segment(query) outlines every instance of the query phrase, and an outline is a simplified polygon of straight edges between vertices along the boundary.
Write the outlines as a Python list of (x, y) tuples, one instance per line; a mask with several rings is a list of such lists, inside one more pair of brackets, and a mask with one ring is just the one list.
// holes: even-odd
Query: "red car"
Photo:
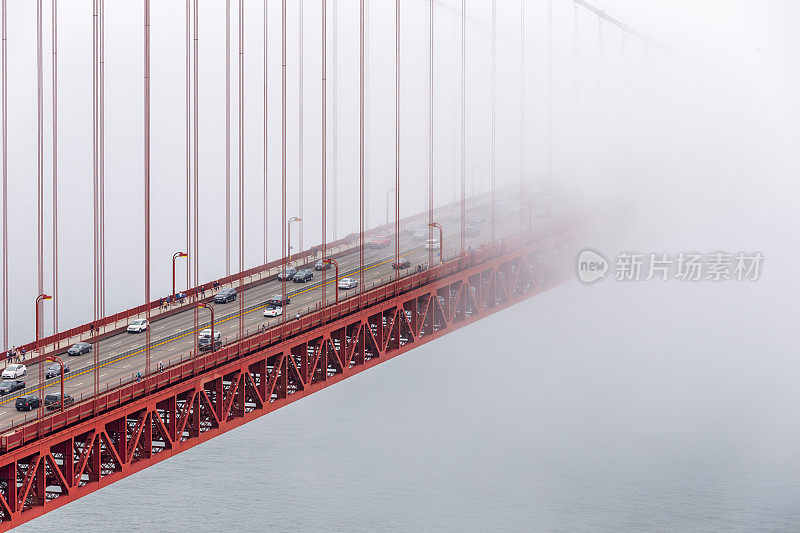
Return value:
[(368, 240), (366, 244), (367, 247), (373, 249), (381, 249), (386, 247), (390, 244), (391, 240), (389, 236), (385, 235), (375, 235)]
[(411, 267), (411, 262), (409, 259), (405, 258), (400, 258), (399, 262), (395, 262), (391, 265), (393, 269), (398, 270), (407, 269)]

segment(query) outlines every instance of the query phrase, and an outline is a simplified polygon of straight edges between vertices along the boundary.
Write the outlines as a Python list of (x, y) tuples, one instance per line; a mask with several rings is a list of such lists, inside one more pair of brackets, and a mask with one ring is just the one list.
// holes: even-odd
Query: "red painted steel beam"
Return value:
[[(80, 404), (44, 419), (44, 423), (20, 427), (14, 434), (1, 437), (0, 480), (0, 527), (3, 532), (301, 398), (555, 286), (566, 280), (558, 261), (573, 245), (579, 224), (557, 224), (549, 230), (534, 232), (470, 255), (466, 267), (457, 260), (366, 293), (366, 307), (358, 307), (354, 300), (332, 306), (334, 320), (326, 321), (320, 313), (289, 324), (277, 339), (272, 332), (257, 335), (217, 352), (149, 377), (150, 383), (133, 383), (104, 395), (93, 413), (91, 403)], [(26, 435), (36, 437), (23, 443)]]

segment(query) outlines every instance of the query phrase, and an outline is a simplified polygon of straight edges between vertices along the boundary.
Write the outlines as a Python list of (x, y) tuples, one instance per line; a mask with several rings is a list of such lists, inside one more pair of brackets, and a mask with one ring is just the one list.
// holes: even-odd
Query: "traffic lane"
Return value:
[[(183, 311), (156, 321), (151, 324), (151, 345), (158, 345), (173, 335), (182, 333), (188, 328), (194, 326), (194, 310), (190, 308)], [(98, 350), (101, 361), (126, 352), (146, 349), (146, 335), (122, 332), (100, 341)], [(267, 299), (281, 292), (281, 282), (274, 281), (263, 283), (243, 291), (245, 303), (252, 298), (260, 298)], [(72, 367), (76, 364), (81, 367), (91, 364), (94, 354), (86, 354), (82, 356), (68, 356), (65, 352), (59, 355), (68, 367)], [(34, 364), (27, 367), (27, 374), (21, 378), (26, 384), (26, 388), (33, 388), (38, 386), (38, 365)], [(357, 266), (359, 262), (358, 253), (345, 254), (339, 261), (341, 268), (346, 270)], [(371, 260), (378, 258), (378, 251), (364, 255)], [(293, 290), (291, 281), (286, 291)], [(239, 307), (235, 303), (224, 307)], [(46, 362), (45, 369), (50, 366), (53, 362)], [(305, 266), (313, 267), (313, 263)], [(170, 348), (169, 352), (175, 351)]]
[[(98, 351), (100, 360), (107, 359), (121, 353), (145, 349), (146, 341), (146, 336), (142, 334), (131, 334), (124, 332), (99, 341), (93, 348)], [(194, 310), (190, 308), (176, 314), (151, 322), (151, 345), (157, 345), (173, 335), (178, 334), (186, 330), (190, 322), (193, 328), (194, 322)], [(245, 302), (252, 298), (270, 298), (274, 293), (266, 294), (272, 290), (282, 288), (280, 283), (273, 287), (268, 282), (243, 291)], [(354, 251), (344, 256), (339, 259), (340, 267), (343, 272), (355, 269), (359, 262), (358, 252)], [(26, 383), (26, 388), (38, 387), (38, 364), (33, 364), (28, 367), (27, 375), (22, 378)], [(382, 260), (385, 254), (383, 250), (376, 250), (366, 249), (365, 254), (365, 261), (369, 263)], [(442, 221), (443, 227), (449, 230), (451, 226), (460, 226), (460, 219), (444, 217)], [(414, 246), (415, 242), (406, 236), (402, 236), (400, 242), (404, 254), (408, 253), (408, 248)], [(60, 355), (67, 365), (71, 366), (68, 360), (74, 357), (66, 355), (66, 351)], [(53, 363), (47, 362), (45, 368), (49, 367)], [(81, 359), (90, 359), (84, 355)]]
[[(190, 334), (180, 342), (170, 342), (163, 345), (164, 339), (153, 338), (151, 350), (151, 362), (155, 364), (164, 358), (168, 359), (183, 352), (191, 350), (194, 344), (194, 335)], [(431, 255), (438, 256), (438, 251), (421, 250), (418, 241), (400, 238), (404, 256), (414, 259), (414, 263), (425, 262)], [(144, 335), (131, 335), (126, 333), (113, 337), (107, 348), (123, 345), (119, 351), (124, 353), (125, 349), (144, 349)], [(283, 284), (273, 280), (245, 291), (245, 300), (252, 296), (266, 300)], [(170, 326), (175, 330), (168, 330), (168, 334), (185, 332), (189, 328), (194, 329), (194, 312), (185, 312), (175, 316)], [(110, 368), (121, 368), (132, 375), (137, 371), (144, 370), (144, 355), (139, 362), (133, 355), (117, 363), (110, 363)], [(296, 298), (291, 308), (300, 310), (304, 307), (315, 305), (322, 297), (316, 293), (320, 289), (315, 289), (301, 299)], [(246, 314), (244, 321), (246, 326), (264, 324), (269, 327), (281, 320), (263, 321), (260, 315), (261, 309)], [(228, 322), (219, 321), (217, 329), (223, 336), (234, 335), (238, 328), (238, 319)], [(389, 254), (386, 249), (369, 251), (367, 259), (386, 260), (392, 259), (394, 254)], [(342, 262), (344, 274), (350, 274), (349, 263), (358, 266), (355, 254), (349, 254)], [(383, 278), (391, 277), (394, 273), (390, 270), (383, 274), (365, 275), (365, 285)], [(128, 343), (117, 340), (121, 336), (142, 338)], [(328, 300), (333, 303), (335, 297), (335, 289), (329, 291)], [(467, 240), (473, 245), (482, 239), (480, 235)], [(445, 242), (445, 249), (457, 248), (446, 243), (455, 241), (451, 239)], [(233, 308), (235, 313), (238, 306), (231, 303), (223, 306)], [(200, 327), (207, 327), (209, 323), (201, 323)], [(105, 373), (101, 371), (101, 377), (106, 377)], [(91, 362), (84, 356), (87, 361), (83, 366)], [(31, 386), (37, 385), (35, 380)]]
[[(143, 354), (139, 357), (131, 356), (117, 363), (111, 363), (101, 368), (99, 377), (107, 386), (117, 380), (128, 381), (137, 370), (141, 371), (145, 363)], [(169, 343), (151, 350), (151, 365), (157, 364), (159, 356), (168, 357), (188, 352), (194, 344), (194, 335), (190, 334), (181, 343)], [(65, 389), (68, 393), (80, 396), (80, 393), (92, 389), (89, 385), (93, 384), (93, 380), (87, 385), (91, 377), (73, 375), (73, 379), (68, 379), (65, 383)], [(303, 293), (297, 301), (299, 308), (315, 305), (321, 298), (321, 287), (315, 287)], [(420, 248), (419, 244), (409, 240), (406, 247), (405, 255), (419, 263), (429, 257), (430, 251)], [(370, 268), (365, 274), (365, 284), (392, 277), (393, 271), (383, 271)], [(238, 327), (238, 317), (232, 317), (220, 323), (220, 330), (223, 335), (235, 334)], [(259, 309), (245, 313), (244, 320), (246, 324), (256, 324), (266, 322), (258, 315), (263, 311)], [(272, 294), (271, 289), (282, 286), (280, 282), (271, 281), (250, 289), (263, 288), (263, 292)], [(482, 243), (482, 236), (477, 236), (466, 240), (478, 247)], [(47, 389), (56, 390), (59, 386), (59, 379), (49, 381)], [(374, 255), (379, 259), (387, 256), (384, 250), (374, 250)], [(266, 321), (268, 327), (279, 324), (281, 318)], [(329, 291), (328, 299), (332, 302), (335, 297), (335, 291)], [(502, 226), (498, 228), (498, 238), (505, 232)], [(192, 321), (190, 326), (194, 327), (194, 316), (192, 312), (180, 314), (190, 314)], [(383, 261), (393, 259), (394, 254), (389, 254), (389, 258)], [(446, 244), (445, 249), (451, 248)]]
[[(321, 301), (321, 286), (305, 289), (301, 295), (294, 296), (291, 304), (287, 309), (286, 317), (281, 317), (269, 319), (263, 317), (263, 306), (254, 310), (245, 312), (242, 320), (246, 329), (254, 330), (260, 325), (265, 325), (269, 328), (279, 324), (284, 320), (291, 320), (297, 312), (305, 312), (306, 308), (311, 308)], [(194, 347), (194, 334), (189, 334), (179, 342), (170, 343), (167, 348), (161, 347), (151, 350), (151, 364), (157, 364), (157, 358), (167, 358), (186, 353)], [(395, 274), (388, 262), (393, 260), (393, 254), (388, 258), (384, 259), (385, 263), (376, 267), (368, 267), (365, 271), (365, 286), (382, 279), (385, 281)], [(223, 337), (237, 335), (239, 322), (238, 316), (233, 316), (216, 324), (215, 329), (220, 332)], [(430, 252), (417, 246), (406, 250), (406, 257), (412, 258), (412, 263), (417, 264), (427, 260)], [(131, 367), (130, 363), (122, 362), (114, 364), (128, 368), (131, 373), (137, 370), (143, 370), (144, 362), (142, 359), (140, 367)], [(330, 304), (335, 301), (335, 288), (329, 287), (327, 294), (327, 299)], [(343, 295), (350, 296), (354, 295), (357, 289), (350, 291), (342, 291)], [(467, 240), (472, 244), (477, 244), (478, 237)], [(329, 277), (327, 284), (332, 285), (336, 280)], [(208, 327), (207, 323), (199, 327)], [(269, 287), (265, 291), (270, 294)], [(457, 250), (455, 244), (452, 249)], [(351, 277), (358, 277), (355, 273)]]
[[(164, 358), (168, 359), (177, 354), (191, 350), (194, 344), (194, 335), (190, 334), (182, 341), (162, 345), (163, 340), (154, 335), (151, 351), (151, 362), (156, 364)], [(128, 349), (144, 349), (144, 335), (133, 335), (125, 333), (110, 338), (107, 346), (101, 347), (101, 357), (104, 349), (108, 350), (119, 346), (118, 351), (123, 353)], [(417, 241), (401, 238), (401, 244), (405, 256), (418, 262), (422, 262), (432, 256), (436, 256), (439, 252), (420, 250)], [(159, 329), (174, 328), (169, 334), (185, 332), (188, 327), (194, 328), (194, 313), (179, 313), (172, 324), (166, 324)], [(140, 357), (141, 361), (129, 357), (117, 363), (112, 363), (102, 368), (119, 369), (132, 375), (137, 371), (144, 370), (144, 357)], [(244, 292), (246, 300), (250, 296), (262, 296), (265, 298), (283, 284), (276, 282), (267, 282)], [(280, 321), (263, 321), (260, 315), (261, 309), (245, 314), (244, 322), (246, 326), (265, 324), (269, 327)], [(322, 297), (314, 293), (321, 289), (315, 289), (300, 299), (295, 298), (295, 304), (299, 309), (316, 304)], [(233, 320), (224, 327), (221, 321), (217, 329), (225, 336), (237, 334), (239, 320)], [(348, 263), (358, 263), (354, 254), (349, 254), (341, 261), (345, 276), (350, 273)], [(365, 253), (366, 259), (384, 259), (386, 255), (385, 250), (372, 250)], [(365, 275), (365, 284), (393, 275), (393, 271), (386, 274)], [(101, 369), (101, 378), (117, 377)], [(328, 299), (334, 302), (335, 290), (330, 291)], [(121, 338), (139, 337), (129, 342), (118, 339)], [(30, 387), (38, 386), (38, 378), (30, 383)], [(478, 236), (469, 241), (479, 240)], [(451, 248), (445, 243), (445, 249)], [(49, 380), (50, 384), (58, 380)], [(191, 323), (186, 315), (190, 315)]]

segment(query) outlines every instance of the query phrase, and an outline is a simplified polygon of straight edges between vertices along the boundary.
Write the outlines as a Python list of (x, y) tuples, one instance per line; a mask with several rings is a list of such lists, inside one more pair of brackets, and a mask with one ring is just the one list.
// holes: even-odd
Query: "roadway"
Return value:
[[(291, 303), (285, 309), (285, 317), (265, 319), (263, 312), (268, 299), (281, 293), (281, 282), (273, 278), (243, 291), (237, 298), (244, 298), (243, 322), (245, 330), (255, 331), (262, 324), (268, 328), (311, 310), (321, 299), (321, 272), (315, 271), (313, 281), (306, 283), (287, 282), (286, 292), (291, 296)], [(146, 366), (145, 335), (122, 332), (99, 341), (100, 362), (99, 379), (101, 390), (132, 379), (137, 371), (143, 374)], [(187, 357), (194, 344), (194, 309), (189, 307), (181, 312), (155, 320), (151, 324), (151, 372), (160, 361), (166, 366)], [(91, 396), (94, 384), (92, 365), (94, 355), (68, 356), (64, 353), (60, 356), (71, 370), (65, 377), (64, 390), (79, 402), (82, 396)], [(364, 249), (364, 287), (389, 281), (393, 275), (394, 243), (395, 239), (384, 249)], [(215, 329), (219, 331), (223, 339), (233, 339), (238, 332), (239, 305), (237, 301), (224, 304), (213, 304), (215, 311)], [(444, 233), (444, 258), (456, 256), (460, 249), (460, 217), (456, 214), (440, 219)], [(15, 393), (0, 399), (0, 429), (5, 429), (14, 418), (14, 425), (37, 418), (36, 410), (26, 413), (17, 412), (13, 403), (20, 393)], [(429, 251), (424, 248), (424, 240), (413, 240), (408, 234), (400, 237), (400, 254), (412, 261), (412, 267), (404, 275), (429, 260)], [(484, 218), (480, 234), (466, 239), (466, 245), (475, 249), (490, 241), (489, 204), (484, 204), (468, 211), (469, 215), (477, 214)], [(519, 233), (520, 217), (518, 213), (507, 214), (496, 223), (496, 238), (501, 239)], [(340, 277), (359, 277), (359, 258), (357, 249), (337, 259)], [(39, 385), (37, 364), (27, 367), (25, 395), (38, 394)], [(335, 300), (334, 271), (332, 266), (326, 275), (328, 304)], [(45, 380), (45, 394), (59, 391), (59, 377)], [(210, 326), (210, 312), (200, 308), (199, 330)], [(359, 288), (340, 291), (340, 299), (357, 294)], [(536, 220), (537, 225), (549, 222), (551, 217)], [(313, 269), (313, 260), (307, 267)]]

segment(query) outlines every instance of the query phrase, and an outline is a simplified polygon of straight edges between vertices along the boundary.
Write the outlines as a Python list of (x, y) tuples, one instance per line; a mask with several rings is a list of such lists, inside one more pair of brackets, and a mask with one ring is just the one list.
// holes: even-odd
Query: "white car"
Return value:
[(425, 245), (425, 249), (432, 250), (438, 250), (439, 248), (439, 239), (428, 239)]
[(266, 317), (277, 317), (282, 315), (283, 308), (279, 306), (269, 306), (264, 310), (263, 315)]
[(128, 333), (141, 333), (146, 331), (149, 325), (148, 320), (144, 319), (136, 319), (131, 322), (128, 327), (127, 330)]
[(345, 289), (345, 290), (354, 288), (358, 286), (358, 281), (353, 278), (341, 278), (338, 284), (338, 289)]
[(25, 375), (26, 373), (26, 366), (21, 364), (13, 364), (6, 367), (6, 368), (2, 373), (2, 379), (15, 379)]
[[(199, 338), (210, 338), (211, 334), (211, 328), (207, 328), (203, 330), (199, 333)], [(216, 340), (220, 340), (221, 334), (219, 330), (215, 329), (214, 332), (214, 336)]]

